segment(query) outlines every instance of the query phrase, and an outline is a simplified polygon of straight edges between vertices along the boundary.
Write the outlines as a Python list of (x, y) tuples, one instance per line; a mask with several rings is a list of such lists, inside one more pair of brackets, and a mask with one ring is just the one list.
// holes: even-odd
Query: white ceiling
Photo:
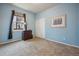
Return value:
[(31, 11), (35, 13), (37, 13), (43, 11), (47, 9), (55, 6), (59, 4), (53, 3), (13, 3), (13, 5), (17, 6), (26, 10)]

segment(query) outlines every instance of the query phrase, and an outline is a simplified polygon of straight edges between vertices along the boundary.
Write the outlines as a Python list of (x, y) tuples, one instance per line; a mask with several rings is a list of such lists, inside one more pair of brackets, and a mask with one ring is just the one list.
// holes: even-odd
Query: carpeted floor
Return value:
[(8, 44), (1, 46), (0, 47), (0, 56), (79, 56), (79, 48), (76, 48), (69, 46), (54, 42), (43, 39), (37, 38), (33, 38), (35, 39), (32, 39), (24, 41), (20, 41)]

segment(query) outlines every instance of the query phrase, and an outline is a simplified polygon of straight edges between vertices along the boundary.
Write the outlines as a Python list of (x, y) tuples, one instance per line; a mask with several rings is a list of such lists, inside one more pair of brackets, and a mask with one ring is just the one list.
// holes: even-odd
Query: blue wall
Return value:
[[(35, 33), (34, 28), (35, 30), (35, 23), (34, 22), (35, 18), (35, 14), (31, 12), (27, 11), (17, 7), (10, 4), (0, 4), (0, 22), (1, 22), (0, 26), (1, 24), (0, 28), (0, 32), (2, 32), (2, 34), (0, 34), (0, 40), (3, 41), (7, 41), (8, 40), (8, 36), (9, 28), (11, 17), (11, 11), (13, 10), (23, 13), (25, 13), (27, 18), (27, 24), (29, 25), (27, 25), (31, 30), (32, 28), (33, 34)], [(21, 39), (22, 37), (22, 32), (13, 32), (13, 39)], [(2, 18), (2, 19), (1, 20), (1, 18)]]
[(2, 31), (1, 26), (2, 19), (1, 12), (2, 14), (1, 4), (0, 6), (0, 41), (1, 39), (1, 35)]
[[(46, 18), (45, 23), (45, 37), (49, 39), (61, 42), (73, 45), (79, 46), (79, 41), (77, 37), (77, 31), (78, 33), (77, 29), (78, 25), (77, 27), (77, 22), (78, 18), (77, 20), (77, 14), (79, 11), (78, 9), (77, 11), (77, 4), (61, 4), (57, 6), (49, 9), (40, 13), (37, 14), (36, 19), (36, 20), (40, 18)], [(57, 16), (61, 15), (65, 14), (66, 14), (67, 18), (66, 19), (66, 24), (67, 22), (66, 28), (52, 28), (51, 26), (52, 16)]]
[(77, 17), (77, 28), (76, 32), (77, 34), (77, 38), (76, 43), (79, 44), (79, 4), (76, 4), (77, 8), (77, 13), (76, 11)]
[(78, 19), (77, 23), (78, 22), (77, 32), (78, 30), (77, 34), (78, 33), (77, 37), (78, 35), (78, 42), (79, 40), (79, 4), (77, 5), (78, 7), (77, 6), (78, 10), (78, 14), (77, 17), (78, 15), (77, 21)]

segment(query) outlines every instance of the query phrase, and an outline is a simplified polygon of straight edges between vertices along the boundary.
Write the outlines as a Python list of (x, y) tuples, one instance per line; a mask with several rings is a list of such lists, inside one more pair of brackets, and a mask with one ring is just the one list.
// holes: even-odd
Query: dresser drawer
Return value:
[(33, 38), (32, 31), (33, 30), (26, 30), (28, 31), (24, 31), (23, 34), (23, 40), (33, 39), (31, 38)]

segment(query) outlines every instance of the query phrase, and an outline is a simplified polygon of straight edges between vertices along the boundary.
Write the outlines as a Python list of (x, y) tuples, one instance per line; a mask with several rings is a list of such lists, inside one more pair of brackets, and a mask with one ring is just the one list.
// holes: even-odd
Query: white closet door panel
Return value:
[(40, 20), (36, 20), (36, 36), (38, 37), (45, 38), (45, 19), (38, 19)]

